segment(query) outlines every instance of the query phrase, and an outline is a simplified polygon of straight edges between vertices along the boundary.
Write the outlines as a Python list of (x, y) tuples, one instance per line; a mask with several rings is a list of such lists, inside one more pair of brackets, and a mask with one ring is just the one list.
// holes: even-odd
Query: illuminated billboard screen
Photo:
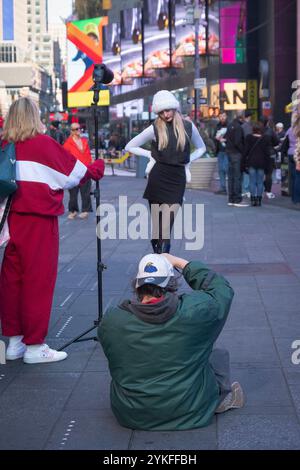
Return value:
[(240, 1), (220, 1), (220, 48), (221, 62), (225, 64), (229, 64), (244, 63), (246, 59), (246, 42), (245, 38), (246, 26), (246, 0), (242, 0)]
[(163, 69), (171, 67), (179, 68), (183, 68), (183, 61), (181, 57), (172, 56), (172, 47), (175, 42), (175, 26), (174, 22), (175, 16), (175, 7), (174, 2), (170, 0), (145, 0), (144, 5), (144, 54), (145, 58), (144, 73), (146, 77), (150, 77), (155, 76), (155, 69)]
[(219, 39), (219, 23), (220, 25), (219, 16), (219, 0), (211, 0), (209, 4), (208, 15), (208, 53), (211, 55), (219, 55), (219, 46), (220, 48)]
[[(90, 107), (93, 100), (93, 92), (91, 89), (93, 85), (93, 81), (92, 77), (95, 63), (102, 63), (103, 59), (103, 43), (102, 30), (103, 26), (107, 25), (108, 21), (107, 17), (95, 18), (71, 22), (67, 23), (68, 57), (68, 107)], [(99, 105), (105, 106), (109, 105), (109, 91), (105, 85), (100, 92)]]
[(103, 54), (104, 58), (103, 60), (106, 65), (113, 71), (114, 75), (114, 80), (108, 85), (121, 85), (122, 82), (121, 77), (121, 45), (120, 28), (120, 24), (116, 23), (111, 23), (106, 26), (103, 31), (105, 40), (104, 43), (104, 50)]
[[(175, 57), (189, 56), (193, 56), (195, 53), (195, 28), (194, 24), (189, 24), (188, 19), (188, 10), (185, 4), (184, 0), (180, 0), (180, 2), (176, 3), (175, 21), (176, 37), (176, 42)], [(204, 26), (200, 26), (199, 39), (199, 53), (203, 55), (206, 53), (206, 31)]]
[(132, 84), (134, 78), (139, 78), (143, 76), (143, 58), (142, 23), (142, 13), (141, 8), (136, 8), (121, 10), (121, 72), (122, 84)]

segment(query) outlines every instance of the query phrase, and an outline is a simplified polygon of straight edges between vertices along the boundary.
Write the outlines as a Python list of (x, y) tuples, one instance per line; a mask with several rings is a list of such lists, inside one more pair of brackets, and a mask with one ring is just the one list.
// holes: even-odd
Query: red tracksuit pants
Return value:
[(59, 244), (58, 227), (58, 221), (56, 216), (48, 216), (21, 214), (12, 212), (9, 217), (10, 240), (5, 250), (0, 277), (0, 314), (3, 336), (9, 336), (24, 335), (23, 342), (28, 345), (44, 343), (47, 334), (57, 273)]

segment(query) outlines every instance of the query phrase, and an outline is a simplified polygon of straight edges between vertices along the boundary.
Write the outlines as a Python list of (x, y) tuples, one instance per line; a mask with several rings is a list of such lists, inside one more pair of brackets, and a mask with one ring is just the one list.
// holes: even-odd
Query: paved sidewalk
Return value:
[[(300, 257), (299, 246), (300, 218), (298, 212), (265, 203), (262, 208), (234, 208), (227, 206), (225, 197), (206, 192), (186, 190), (186, 202), (205, 203), (205, 244), (203, 250), (184, 252), (184, 242), (175, 241), (172, 247), (173, 252), (189, 259), (200, 259), (225, 275), (234, 286), (235, 296), (229, 319), (218, 343), (230, 351), (232, 363), (232, 379), (240, 381), (246, 391), (247, 403), (244, 409), (231, 411), (217, 416), (209, 427), (185, 432), (140, 432), (120, 427), (110, 411), (109, 396), (109, 372), (100, 345), (92, 341), (74, 344), (68, 348), (69, 358), (61, 363), (25, 366), (21, 360), (10, 362), (0, 367), (0, 449), (169, 449), (300, 449), (300, 365), (292, 365), (292, 342), (300, 339)], [(96, 254), (95, 219), (69, 221), (65, 216), (60, 219), (60, 255), (59, 270), (49, 334), (47, 340), (50, 346), (58, 347), (92, 325), (97, 316)], [(104, 273), (104, 306), (130, 294), (130, 283), (140, 257), (150, 251), (150, 243), (145, 241), (107, 240), (102, 243), (104, 261), (109, 267)], [(128, 196), (128, 203), (140, 202), (145, 180), (130, 177), (108, 176), (101, 182), (102, 203), (117, 203), (119, 194)]]

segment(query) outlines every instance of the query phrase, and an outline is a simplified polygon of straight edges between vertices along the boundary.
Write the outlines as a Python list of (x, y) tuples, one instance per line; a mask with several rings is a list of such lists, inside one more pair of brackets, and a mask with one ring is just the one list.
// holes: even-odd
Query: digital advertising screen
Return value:
[(219, 15), (220, 15), (219, 8), (219, 0), (209, 0), (208, 17), (208, 53), (211, 55), (219, 55), (220, 40), (219, 37), (219, 28), (220, 24)]
[[(91, 91), (93, 84), (93, 76), (94, 64), (102, 63), (103, 59), (103, 27), (108, 24), (108, 17), (94, 18), (70, 22), (66, 24), (67, 34), (68, 62), (68, 107), (90, 107), (93, 100), (93, 91)], [(105, 85), (100, 93), (99, 105), (104, 106), (109, 105), (109, 91)]]
[[(179, 0), (181, 1), (176, 2), (175, 21), (176, 41), (176, 46), (174, 54), (175, 57), (194, 56), (195, 54), (195, 27), (193, 23), (190, 24), (188, 20), (188, 9), (185, 4), (184, 0)], [(206, 54), (206, 30), (204, 26), (200, 24), (199, 41), (199, 52), (201, 55)], [(205, 16), (205, 11), (203, 11), (203, 19)]]
[(123, 10), (121, 12), (121, 77), (123, 85), (129, 85), (133, 84), (133, 79), (140, 78), (143, 76), (143, 49), (142, 26), (142, 12), (140, 7)]
[(103, 28), (104, 38), (104, 43), (103, 62), (113, 71), (114, 75), (114, 80), (108, 86), (116, 86), (122, 84), (121, 71), (121, 46), (120, 23), (110, 23)]
[(154, 77), (156, 69), (175, 68), (183, 68), (183, 61), (181, 57), (172, 56), (172, 48), (175, 42), (175, 3), (171, 0), (145, 0), (144, 5), (144, 54), (145, 58), (144, 73), (145, 77)]
[(245, 37), (246, 29), (246, 0), (242, 0), (240, 1), (220, 1), (220, 50), (221, 62), (224, 64), (231, 64), (244, 63), (246, 59), (246, 41)]

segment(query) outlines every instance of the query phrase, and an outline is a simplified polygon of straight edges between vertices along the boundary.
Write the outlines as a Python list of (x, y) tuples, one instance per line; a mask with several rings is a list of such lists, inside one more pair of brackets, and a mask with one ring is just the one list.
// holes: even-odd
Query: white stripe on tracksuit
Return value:
[(86, 174), (87, 168), (83, 163), (77, 160), (72, 171), (69, 176), (42, 164), (30, 161), (16, 161), (16, 180), (19, 181), (43, 183), (48, 185), (52, 190), (69, 189), (78, 185), (80, 181)]

